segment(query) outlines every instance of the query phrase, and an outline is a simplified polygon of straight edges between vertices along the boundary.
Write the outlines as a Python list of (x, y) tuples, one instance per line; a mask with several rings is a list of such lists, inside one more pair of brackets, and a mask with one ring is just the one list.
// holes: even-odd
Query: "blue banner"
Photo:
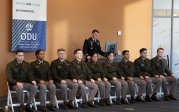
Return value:
[(12, 51), (15, 51), (19, 49), (26, 51), (34, 51), (38, 49), (46, 50), (46, 21), (41, 21), (25, 20), (13, 20), (12, 33)]
[(13, 9), (12, 28), (12, 51), (15, 51), (20, 49), (24, 51), (35, 51), (38, 49), (46, 50), (46, 0), (13, 0)]

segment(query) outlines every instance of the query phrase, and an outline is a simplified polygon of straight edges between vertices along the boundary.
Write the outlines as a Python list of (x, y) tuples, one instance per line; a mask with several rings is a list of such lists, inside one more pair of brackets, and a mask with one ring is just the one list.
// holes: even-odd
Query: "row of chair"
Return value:
[[(20, 106), (20, 104), (18, 103), (14, 103), (13, 101), (12, 94), (14, 94), (17, 92), (15, 91), (10, 90), (9, 85), (7, 82), (8, 90), (7, 105), (11, 108), (12, 112), (14, 112), (14, 107)], [(78, 104), (78, 103), (82, 103), (82, 98), (75, 98), (74, 104), (78, 107), (79, 107)], [(36, 111), (37, 109), (37, 105), (40, 105), (40, 103), (38, 100), (37, 102), (35, 98), (33, 100), (33, 104), (32, 104), (34, 107)], [(57, 105), (63, 103), (63, 100), (58, 100), (56, 96), (55, 95), (56, 102), (56, 106), (59, 110), (59, 105)], [(98, 102), (99, 102), (101, 98), (100, 97), (100, 93), (98, 89), (97, 94), (94, 100)], [(115, 91), (113, 96), (112, 94), (110, 97), (110, 101), (112, 104), (112, 100), (116, 100), (116, 93)], [(158, 94), (157, 93), (158, 97), (161, 97), (163, 94), (161, 87), (160, 86), (160, 90)], [(136, 84), (135, 86), (135, 93), (136, 95), (138, 91), (138, 87)], [(25, 90), (24, 89), (23, 93), (28, 96), (29, 94), (29, 92)], [(127, 95), (127, 98), (131, 97), (129, 96), (131, 95)], [(46, 101), (47, 105), (49, 102), (50, 101)], [(57, 89), (57, 91), (60, 91), (60, 89)], [(86, 96), (87, 96), (88, 99), (88, 92)], [(115, 88), (113, 85), (112, 88)], [(86, 89), (88, 90), (87, 86)], [(23, 104), (26, 105), (26, 104), (27, 103)], [(38, 90), (37, 92), (39, 92)], [(48, 93), (48, 90), (47, 91)]]

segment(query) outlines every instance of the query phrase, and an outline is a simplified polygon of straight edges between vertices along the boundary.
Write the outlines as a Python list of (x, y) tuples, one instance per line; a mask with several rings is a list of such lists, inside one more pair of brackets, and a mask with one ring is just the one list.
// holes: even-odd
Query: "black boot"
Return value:
[(145, 101), (150, 102), (152, 102), (153, 101), (149, 95), (148, 95), (145, 97)]
[(41, 112), (47, 112), (47, 110), (46, 106), (41, 106)]
[(26, 112), (26, 110), (24, 106), (25, 105), (20, 105), (20, 107), (19, 111), (22, 112)]
[(87, 102), (83, 102), (82, 104), (82, 108), (88, 108), (88, 106)]
[(121, 99), (119, 98), (116, 99), (116, 104), (119, 105), (121, 105)]
[(145, 102), (145, 100), (141, 97), (143, 96), (137, 96), (136, 99), (137, 102)]
[(92, 102), (94, 101), (88, 101), (88, 106), (93, 107), (98, 107)]
[(135, 99), (134, 96), (131, 96), (130, 104), (131, 103), (135, 103)]
[(151, 97), (152, 100), (155, 101), (159, 101), (161, 100), (157, 97), (157, 93), (154, 93)]
[(27, 104), (26, 107), (26, 111), (29, 112), (35, 112), (35, 110), (29, 105), (31, 104)]
[(105, 102), (107, 106), (112, 106), (112, 105), (109, 98), (108, 98), (104, 100), (106, 101)]
[(175, 96), (172, 94), (170, 94), (169, 97), (169, 99), (173, 100), (177, 100)]
[(165, 95), (163, 100), (168, 101), (170, 101), (170, 99), (168, 95)]
[(101, 99), (99, 103), (99, 105), (105, 107), (106, 106), (105, 99)]
[(69, 108), (73, 109), (77, 109), (77, 108), (73, 103), (73, 101), (69, 101), (68, 106)]
[(127, 104), (128, 106), (129, 103), (127, 99), (126, 98), (122, 98), (121, 101), (122, 104)]
[(56, 111), (57, 109), (55, 105), (49, 105), (49, 109), (52, 111)]
[(68, 108), (68, 104), (65, 100), (62, 108), (62, 109), (67, 110)]

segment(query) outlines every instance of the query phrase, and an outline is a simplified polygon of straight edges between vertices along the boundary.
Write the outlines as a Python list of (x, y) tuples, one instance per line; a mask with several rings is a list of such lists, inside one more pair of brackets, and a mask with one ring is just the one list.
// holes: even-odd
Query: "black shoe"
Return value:
[(131, 97), (130, 103), (135, 103), (135, 101), (134, 97)]
[(67, 110), (68, 109), (68, 105), (67, 102), (64, 102), (62, 109)]
[(112, 106), (112, 105), (109, 98), (108, 98), (104, 100), (106, 101), (105, 102), (107, 106)]
[(26, 110), (24, 106), (25, 105), (20, 105), (20, 107), (19, 111), (22, 112), (26, 112)]
[(41, 112), (47, 112), (47, 110), (46, 106), (41, 106)]
[(94, 101), (88, 101), (88, 106), (93, 107), (98, 107), (92, 102)]
[(150, 102), (152, 102), (153, 101), (149, 95), (148, 95), (145, 97), (145, 101)]
[(140, 102), (145, 102), (145, 100), (141, 97), (143, 96), (137, 96), (135, 101)]
[(106, 106), (105, 99), (101, 99), (99, 103), (99, 105), (105, 107)]
[(160, 100), (156, 95), (158, 94), (153, 94), (151, 97), (152, 100), (155, 101), (160, 101)]
[(129, 103), (127, 99), (126, 98), (122, 98), (121, 101), (122, 104), (127, 104), (128, 106)]
[(169, 96), (164, 96), (164, 99), (163, 100), (167, 101), (171, 101), (170, 100)]
[(26, 106), (26, 111), (29, 112), (36, 112), (29, 104), (27, 105)]
[(68, 108), (74, 109), (78, 109), (77, 108), (73, 103), (71, 100), (68, 104)]
[(121, 105), (121, 99), (119, 98), (116, 99), (116, 104), (119, 105)]
[(173, 96), (175, 95), (170, 94), (169, 97), (169, 99), (174, 100), (178, 100)]
[(88, 106), (87, 102), (83, 102), (82, 104), (82, 108), (88, 108)]
[(49, 105), (49, 110), (54, 111), (58, 110), (57, 109), (55, 105)]

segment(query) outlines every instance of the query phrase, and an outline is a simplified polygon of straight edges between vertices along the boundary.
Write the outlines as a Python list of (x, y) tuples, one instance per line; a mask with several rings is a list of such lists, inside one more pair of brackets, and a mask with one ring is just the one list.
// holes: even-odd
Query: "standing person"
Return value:
[(47, 94), (46, 90), (48, 89), (50, 94), (50, 104), (49, 108), (51, 111), (55, 111), (56, 109), (56, 105), (55, 107), (56, 102), (55, 99), (56, 91), (56, 87), (53, 82), (50, 71), (50, 67), (48, 62), (44, 60), (45, 56), (45, 51), (41, 50), (37, 50), (35, 53), (36, 59), (37, 57), (36, 61), (31, 62), (31, 73), (36, 81), (37, 81), (37, 83), (39, 87), (39, 94), (41, 107), (41, 111), (43, 112), (47, 112), (46, 103), (46, 94)]
[[(167, 64), (167, 60), (163, 58), (164, 50), (163, 48), (158, 48), (157, 51), (157, 56), (151, 59), (152, 75), (157, 78), (160, 78), (162, 81), (162, 88), (164, 92), (164, 100), (168, 101), (171, 100), (177, 100), (175, 96), (177, 84), (177, 78), (175, 77), (174, 76), (170, 70), (169, 69)], [(168, 83), (171, 85), (170, 92), (168, 87), (168, 85), (167, 87)]]
[[(147, 57), (147, 49), (145, 48), (141, 48), (139, 52), (140, 52), (140, 57), (137, 58), (134, 62), (136, 71), (135, 74), (140, 78), (144, 79), (146, 82), (147, 83), (146, 88), (146, 95), (145, 100), (149, 102), (154, 101), (159, 101), (159, 98), (156, 96), (158, 91), (159, 91), (160, 87), (162, 83), (162, 80), (160, 78), (152, 77), (151, 72), (151, 63), (149, 59)], [(152, 92), (152, 84), (154, 84), (155, 85)]]
[(88, 62), (88, 67), (91, 69), (92, 73), (92, 78), (95, 79), (96, 84), (98, 85), (101, 99), (100, 101), (100, 105), (103, 106), (107, 106), (105, 105), (111, 106), (112, 104), (110, 102), (110, 97), (111, 85), (106, 77), (104, 71), (103, 72), (102, 62), (101, 64), (98, 60), (98, 55), (97, 53), (93, 53), (95, 54), (91, 55), (91, 60), (92, 61)]
[[(144, 98), (143, 97), (144, 94), (146, 89), (146, 83), (144, 79), (140, 78), (139, 79), (136, 75), (135, 77), (135, 73), (134, 75), (135, 71), (134, 63), (129, 60), (130, 56), (129, 52), (128, 50), (124, 50), (122, 53), (123, 57), (123, 59), (119, 64), (122, 76), (124, 76), (126, 81), (128, 82), (130, 94), (131, 94), (131, 103), (134, 103), (135, 101), (135, 100), (139, 102), (145, 102)], [(139, 91), (137, 95), (136, 99), (134, 98), (135, 94), (135, 85), (136, 83), (138, 87), (139, 85)]]
[[(35, 112), (35, 110), (31, 108), (31, 104), (34, 98), (38, 88), (36, 84), (36, 81), (32, 79), (29, 73), (30, 69), (30, 64), (25, 61), (24, 60), (24, 52), (21, 50), (17, 50), (15, 54), (15, 58), (14, 60), (7, 64), (6, 68), (6, 72), (7, 80), (9, 84), (10, 89), (15, 90), (16, 92), (17, 97), (18, 101), (20, 104), (20, 108), (19, 112), (24, 112), (26, 111), (31, 112)], [(29, 92), (29, 96), (27, 102), (26, 109), (24, 106), (24, 95), (23, 90), (27, 90)]]
[[(57, 59), (53, 61), (52, 60), (51, 67), (52, 75), (55, 82), (56, 87), (60, 89), (61, 95), (63, 99), (64, 102), (63, 109), (67, 109), (70, 108), (75, 109), (77, 108), (73, 103), (75, 99), (77, 93), (78, 87), (78, 86), (77, 82), (72, 82), (74, 81), (70, 80), (70, 63), (67, 59), (66, 61), (66, 53), (65, 49), (61, 48), (57, 50), (58, 59)], [(69, 102), (67, 102), (68, 100), (67, 95), (68, 97), (68, 92), (67, 88), (71, 89), (69, 91)]]
[[(82, 105), (83, 108), (87, 108), (88, 106), (92, 107), (96, 107), (97, 106), (93, 103), (95, 95), (96, 95), (98, 87), (95, 82), (95, 80), (91, 77), (91, 73), (92, 74), (90, 69), (88, 68), (87, 63), (82, 61), (83, 55), (83, 53), (81, 49), (76, 49), (74, 52), (75, 58), (71, 63), (70, 71), (71, 79), (74, 83), (78, 83), (79, 87), (79, 90), (82, 97), (83, 102)], [(88, 87), (89, 94), (88, 95), (88, 99), (87, 96), (87, 92), (86, 87)]]
[(87, 39), (85, 39), (83, 46), (83, 52), (86, 58), (86, 60), (85, 61), (91, 60), (90, 59), (91, 55), (94, 53), (101, 54), (99, 55), (105, 56), (105, 53), (101, 50), (100, 41), (98, 39), (99, 31), (96, 29), (95, 28), (92, 32), (92, 37), (91, 37)]

